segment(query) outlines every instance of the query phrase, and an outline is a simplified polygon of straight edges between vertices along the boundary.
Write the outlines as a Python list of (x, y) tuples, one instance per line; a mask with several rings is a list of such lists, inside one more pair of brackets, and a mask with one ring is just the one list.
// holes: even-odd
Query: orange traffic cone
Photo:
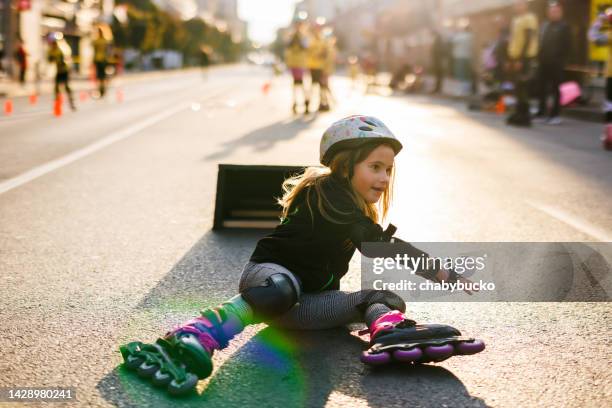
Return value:
[(54, 100), (54, 109), (53, 111), (55, 116), (58, 117), (62, 116), (62, 106), (63, 102), (61, 96), (60, 96)]
[(11, 99), (9, 99), (5, 101), (4, 108), (4, 113), (7, 115), (11, 115), (13, 112), (13, 103)]
[(116, 99), (119, 103), (123, 102), (124, 98), (123, 91), (121, 89), (117, 89), (116, 94)]
[(34, 105), (36, 104), (38, 99), (38, 95), (35, 93), (34, 93), (29, 96), (29, 101), (30, 105)]
[(270, 90), (271, 85), (272, 84), (268, 81), (264, 83), (262, 87), (262, 92), (266, 95), (268, 94)]
[(498, 115), (502, 115), (505, 113), (506, 109), (505, 104), (504, 97), (502, 94), (499, 99), (495, 106), (495, 111)]

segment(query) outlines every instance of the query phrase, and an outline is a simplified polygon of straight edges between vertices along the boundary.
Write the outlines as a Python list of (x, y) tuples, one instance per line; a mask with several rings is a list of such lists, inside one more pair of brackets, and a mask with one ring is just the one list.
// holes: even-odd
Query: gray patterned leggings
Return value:
[(313, 330), (340, 327), (350, 323), (369, 321), (371, 316), (378, 316), (389, 311), (388, 307), (382, 304), (377, 304), (369, 307), (365, 313), (359, 310), (358, 305), (363, 304), (367, 296), (371, 296), (372, 290), (363, 290), (355, 292), (332, 290), (316, 293), (302, 293), (299, 281), (292, 272), (280, 265), (272, 263), (259, 263), (248, 262), (244, 268), (240, 279), (239, 290), (241, 292), (250, 287), (262, 286), (267, 278), (273, 274), (282, 273), (289, 277), (293, 282), (296, 288), (299, 288), (298, 303), (284, 314), (270, 322), (265, 322), (273, 326), (291, 329)]

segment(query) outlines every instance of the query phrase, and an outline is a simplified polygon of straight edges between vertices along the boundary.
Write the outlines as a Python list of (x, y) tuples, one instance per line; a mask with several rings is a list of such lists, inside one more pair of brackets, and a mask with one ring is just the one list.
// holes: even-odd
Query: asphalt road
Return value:
[[(364, 113), (380, 117), (402, 140), (406, 148), (397, 158), (396, 202), (389, 220), (399, 227), (398, 235), (409, 241), (546, 241), (612, 242), (612, 155), (600, 149), (598, 124), (569, 120), (557, 128), (540, 125), (528, 130), (505, 127), (502, 118), (486, 113), (470, 113), (459, 103), (423, 96), (392, 96), (383, 91), (366, 95), (339, 77), (333, 84), (338, 104), (333, 112), (309, 117), (291, 116), (289, 78), (275, 78), (268, 95), (260, 89), (271, 74), (249, 66), (214, 68), (205, 79), (197, 71), (160, 75), (120, 84), (125, 100), (118, 103), (113, 89), (107, 100), (80, 102), (77, 112), (66, 112), (60, 119), (52, 116), (48, 96), (31, 108), (24, 99), (16, 101), (14, 115), (0, 118), (0, 351), (0, 386), (76, 386), (78, 406), (361, 407), (606, 406), (612, 399), (612, 376), (609, 332), (612, 327), (610, 302), (468, 303), (410, 303), (407, 310), (415, 320), (450, 324), (486, 342), (487, 350), (475, 356), (453, 358), (435, 365), (370, 369), (357, 359), (365, 341), (346, 329), (317, 332), (279, 332), (261, 325), (249, 327), (225, 350), (216, 354), (214, 375), (198, 384), (198, 395), (176, 402), (121, 368), (118, 345), (134, 339), (152, 340), (205, 307), (215, 305), (236, 293), (239, 275), (261, 232), (211, 232), (218, 163), (317, 165), (319, 136), (332, 121), (349, 114)], [(600, 300), (611, 296), (610, 252), (604, 272), (594, 277)], [(359, 289), (360, 257), (356, 254), (342, 289)]]

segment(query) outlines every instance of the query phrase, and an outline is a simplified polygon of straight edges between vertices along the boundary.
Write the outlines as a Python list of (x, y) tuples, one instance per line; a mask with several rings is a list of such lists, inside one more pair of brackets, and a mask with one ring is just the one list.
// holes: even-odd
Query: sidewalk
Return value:
[[(599, 102), (591, 102), (589, 105), (583, 106), (578, 105), (562, 108), (561, 114), (563, 116), (581, 120), (594, 122), (603, 123), (603, 110)], [(438, 94), (432, 94), (432, 96), (436, 96), (465, 101), (466, 103), (473, 97), (463, 94), (460, 81), (450, 78), (444, 78), (442, 93)], [(434, 77), (425, 77), (426, 89), (429, 90), (433, 88), (434, 81)], [(484, 88), (481, 84), (478, 89), (482, 93)], [(532, 100), (532, 106), (536, 106), (536, 102)]]

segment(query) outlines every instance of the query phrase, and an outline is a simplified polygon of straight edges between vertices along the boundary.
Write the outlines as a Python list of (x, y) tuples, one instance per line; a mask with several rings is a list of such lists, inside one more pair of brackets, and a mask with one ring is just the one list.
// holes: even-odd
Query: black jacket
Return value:
[(571, 49), (571, 33), (569, 25), (563, 21), (559, 21), (555, 22), (549, 22), (545, 24), (542, 30), (541, 39), (538, 58), (541, 64), (554, 65), (561, 69), (565, 66)]
[[(388, 241), (390, 237), (387, 237), (381, 226), (375, 223), (353, 204), (349, 191), (349, 186), (343, 181), (329, 175), (323, 182), (323, 188), (334, 207), (340, 211), (334, 216), (344, 223), (333, 223), (322, 216), (318, 209), (316, 190), (312, 187), (307, 187), (298, 194), (291, 206), (288, 217), (271, 233), (259, 241), (250, 260), (257, 263), (270, 262), (279, 264), (290, 270), (301, 280), (304, 292), (309, 292), (339, 288), (339, 280), (348, 272), (348, 266), (356, 248), (361, 250), (361, 242)], [(309, 200), (313, 215), (313, 219), (305, 201), (310, 190)]]

